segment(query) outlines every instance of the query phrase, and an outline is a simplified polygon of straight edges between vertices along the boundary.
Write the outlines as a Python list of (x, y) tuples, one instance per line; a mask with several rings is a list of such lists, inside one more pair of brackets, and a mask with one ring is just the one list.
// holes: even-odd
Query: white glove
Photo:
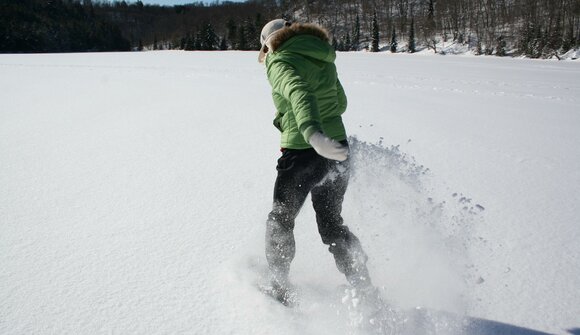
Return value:
[(315, 132), (309, 139), (309, 143), (315, 150), (318, 154), (328, 159), (340, 161), (343, 161), (347, 159), (349, 151), (348, 147), (328, 137), (320, 132)]

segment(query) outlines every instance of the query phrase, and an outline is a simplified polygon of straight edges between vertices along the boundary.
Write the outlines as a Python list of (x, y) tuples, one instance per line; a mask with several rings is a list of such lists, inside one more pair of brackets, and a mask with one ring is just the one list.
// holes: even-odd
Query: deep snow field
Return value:
[[(257, 269), (264, 267), (263, 240), (265, 219), (270, 209), (278, 150), (278, 133), (271, 123), (274, 110), (265, 73), (254, 52), (148, 52), (50, 55), (0, 55), (0, 334), (364, 334), (341, 309), (340, 285), (346, 284), (318, 235), (308, 200), (296, 223), (297, 255), (292, 267), (292, 280), (301, 292), (301, 305), (289, 310), (256, 290)], [(392, 308), (405, 317), (419, 305), (430, 311), (416, 334), (580, 334), (580, 63), (486, 57), (340, 53), (336, 63), (350, 103), (344, 119), (351, 138), (353, 174), (344, 205), (343, 218), (360, 239), (369, 256), (368, 266), (374, 281)]]

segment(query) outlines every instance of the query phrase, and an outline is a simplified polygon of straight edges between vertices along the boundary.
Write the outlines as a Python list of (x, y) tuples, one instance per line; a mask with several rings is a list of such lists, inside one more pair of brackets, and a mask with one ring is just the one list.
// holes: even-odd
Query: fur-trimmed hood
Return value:
[(261, 50), (258, 58), (259, 62), (266, 61), (266, 65), (275, 59), (290, 61), (288, 58), (292, 55), (298, 55), (324, 62), (333, 63), (337, 57), (334, 49), (330, 43), (330, 37), (326, 30), (314, 24), (303, 24), (295, 23), (290, 26), (282, 28), (267, 40), (266, 44)]
[(274, 35), (268, 43), (268, 47), (270, 50), (270, 52), (274, 52), (279, 49), (280, 46), (291, 38), (300, 35), (311, 35), (319, 38), (326, 43), (330, 43), (330, 37), (328, 32), (323, 28), (317, 25), (308, 23), (294, 23), (288, 27), (283, 28)]

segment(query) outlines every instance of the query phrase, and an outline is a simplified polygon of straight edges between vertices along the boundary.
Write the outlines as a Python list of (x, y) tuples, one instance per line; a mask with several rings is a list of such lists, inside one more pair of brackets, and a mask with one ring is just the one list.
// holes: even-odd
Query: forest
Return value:
[(580, 0), (330, 0), (326, 1), (310, 0), (291, 1), (283, 0), (251, 0), (244, 2), (216, 1), (212, 3), (194, 2), (190, 4), (173, 6), (145, 5), (140, 1), (50, 0), (0, 0), (0, 53), (48, 52), (131, 51), (166, 49), (201, 50), (259, 50), (259, 33), (263, 25), (271, 19), (280, 17), (297, 22), (312, 22), (324, 26), (332, 35), (335, 48), (341, 51), (367, 50), (371, 51), (414, 52), (427, 48), (442, 54), (440, 46), (453, 43), (464, 45), (477, 54), (504, 56), (522, 55), (532, 58), (545, 58), (556, 57), (580, 45)]

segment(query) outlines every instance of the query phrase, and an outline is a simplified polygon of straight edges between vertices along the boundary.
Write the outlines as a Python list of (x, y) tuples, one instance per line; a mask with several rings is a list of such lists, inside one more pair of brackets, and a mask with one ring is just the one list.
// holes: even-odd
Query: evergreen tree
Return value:
[(195, 50), (195, 39), (193, 34), (189, 33), (188, 33), (186, 37), (186, 41), (184, 50), (191, 51)]
[(258, 29), (261, 29), (261, 26), (258, 28), (256, 24), (261, 21), (261, 14), (258, 13), (253, 23), (249, 18), (246, 22), (246, 27), (245, 29), (247, 45), (247, 50), (259, 50), (261, 46), (260, 40), (259, 33)]
[(414, 18), (411, 18), (410, 30), (409, 33), (408, 52), (412, 53), (416, 52), (415, 35)]
[(548, 28), (544, 28), (546, 29), (540, 29), (537, 39), (537, 44), (538, 46), (534, 55), (534, 58), (538, 58), (542, 56), (545, 52), (547, 48), (546, 48), (548, 44), (548, 37), (549, 33), (548, 32)]
[(345, 47), (344, 42), (343, 40), (340, 40), (337, 46), (337, 50), (340, 51), (345, 51)]
[(233, 49), (237, 49), (238, 47), (238, 34), (237, 25), (234, 20), (233, 18), (230, 18), (227, 23), (226, 25), (227, 31), (227, 38), (229, 41), (232, 48)]
[(208, 23), (204, 24), (200, 38), (201, 41), (200, 50), (217, 50), (218, 48), (218, 36), (217, 36), (211, 23)]
[(378, 52), (379, 50), (379, 39), (380, 37), (379, 28), (376, 11), (375, 11), (373, 16), (372, 25), (371, 52)]
[(395, 27), (393, 27), (392, 32), (392, 36), (390, 46), (390, 50), (392, 53), (396, 53), (397, 51), (398, 44), (397, 39)]
[(552, 28), (547, 37), (547, 42), (546, 49), (548, 55), (557, 55), (558, 51), (562, 47), (564, 39), (562, 28), (561, 19), (562, 18), (558, 17), (555, 24)]
[(195, 35), (194, 42), (194, 50), (202, 50), (203, 44), (203, 40), (204, 40), (202, 31), (198, 31)]
[(239, 50), (247, 50), (248, 46), (247, 47), (246, 30), (244, 26), (245, 25), (241, 25), (239, 29), (238, 40), (236, 49)]
[(339, 51), (339, 44), (335, 37), (333, 35), (332, 41), (332, 45), (335, 51)]
[(562, 49), (560, 49), (564, 52), (566, 52), (576, 46), (577, 44), (574, 34), (573, 26), (571, 25), (570, 25), (568, 31), (567, 29), (566, 35), (563, 39), (562, 45)]
[[(263, 26), (267, 23), (260, 12), (259, 11), (256, 15), (254, 23), (254, 25), (256, 29), (256, 33), (258, 34), (260, 33)], [(257, 37), (257, 41), (259, 45), (258, 48), (261, 47), (260, 40), (259, 42), (259, 37)]]
[(507, 55), (506, 47), (506, 43), (504, 38), (501, 34), (498, 38), (497, 43), (496, 52), (496, 56), (498, 56), (502, 57)]
[(227, 50), (228, 49), (227, 42), (227, 41), (225, 37), (226, 36), (222, 37), (221, 41), (220, 42), (220, 50), (223, 51)]
[(482, 55), (484, 54), (484, 50), (481, 42), (478, 38), (476, 49), (476, 55)]
[(353, 51), (358, 51), (360, 46), (360, 22), (359, 15), (356, 16), (355, 25), (353, 30), (352, 41), (352, 47), (351, 47)]
[(347, 32), (345, 39), (345, 43), (344, 47), (345, 51), (348, 51), (352, 50), (352, 45), (350, 37), (350, 34)]
[(437, 52), (437, 44), (438, 42), (436, 36), (437, 24), (436, 26), (435, 15), (434, 0), (429, 0), (428, 6), (427, 19), (421, 28), (422, 34), (423, 39), (424, 37), (424, 42), (427, 44), (428, 48), (433, 49), (436, 54)]

